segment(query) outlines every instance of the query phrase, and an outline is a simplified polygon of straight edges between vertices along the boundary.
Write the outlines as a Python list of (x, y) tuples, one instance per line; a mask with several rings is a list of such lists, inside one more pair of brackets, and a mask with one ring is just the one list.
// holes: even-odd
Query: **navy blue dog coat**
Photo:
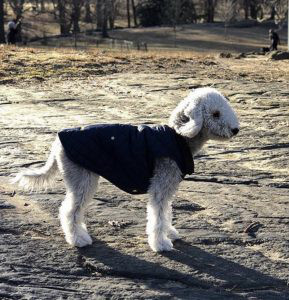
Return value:
[(59, 138), (69, 159), (75, 163), (103, 177), (124, 191), (133, 194), (143, 194), (147, 192), (153, 173), (156, 159), (161, 158), (169, 158), (175, 161), (182, 173), (183, 177), (187, 174), (192, 174), (194, 170), (194, 165), (192, 155), (185, 139), (168, 126), (157, 126), (151, 127), (143, 125), (138, 126), (119, 124), (100, 124), (82, 128), (66, 129), (58, 133)]

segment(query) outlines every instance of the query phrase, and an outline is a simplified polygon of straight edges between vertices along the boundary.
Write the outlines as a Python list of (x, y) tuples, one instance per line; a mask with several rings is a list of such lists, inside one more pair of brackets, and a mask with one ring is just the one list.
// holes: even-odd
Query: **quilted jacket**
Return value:
[(187, 174), (192, 174), (194, 170), (194, 164), (192, 156), (186, 141), (171, 128), (167, 126), (154, 126), (152, 127), (144, 125), (137, 126), (121, 124), (99, 124), (82, 128), (66, 129), (58, 133), (59, 138), (69, 159), (75, 163), (103, 177), (125, 192), (132, 194), (142, 194), (147, 193), (154, 170), (156, 158), (169, 158), (175, 161), (182, 173), (183, 177)]

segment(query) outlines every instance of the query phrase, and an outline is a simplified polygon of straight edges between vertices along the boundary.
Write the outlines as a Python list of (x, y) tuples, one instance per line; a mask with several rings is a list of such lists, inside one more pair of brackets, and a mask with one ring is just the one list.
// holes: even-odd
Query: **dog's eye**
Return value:
[(182, 123), (187, 123), (189, 121), (189, 117), (185, 116), (187, 115), (182, 115), (181, 118)]
[(215, 111), (214, 113), (213, 111), (213, 117), (217, 119), (221, 118), (220, 117), (220, 112), (219, 111)]

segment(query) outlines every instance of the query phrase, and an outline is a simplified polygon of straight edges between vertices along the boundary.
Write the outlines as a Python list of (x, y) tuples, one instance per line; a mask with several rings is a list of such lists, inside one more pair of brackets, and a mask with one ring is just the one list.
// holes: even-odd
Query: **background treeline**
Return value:
[(174, 26), (178, 24), (187, 24), (201, 22), (206, 22), (210, 23), (220, 21), (225, 23), (242, 21), (247, 20), (263, 20), (267, 19), (274, 20), (276, 24), (282, 25), (286, 19), (288, 6), (288, 0), (0, 0), (0, 42), (4, 41), (5, 34), (4, 33), (5, 23), (12, 18), (20, 19), (29, 15), (32, 19), (38, 20), (41, 15), (48, 15), (53, 16), (54, 23), (58, 24), (59, 34), (64, 35), (87, 30), (87, 24), (91, 24), (89, 28), (101, 31), (103, 37), (108, 36), (108, 29), (113, 29), (117, 27), (158, 26), (165, 25)]

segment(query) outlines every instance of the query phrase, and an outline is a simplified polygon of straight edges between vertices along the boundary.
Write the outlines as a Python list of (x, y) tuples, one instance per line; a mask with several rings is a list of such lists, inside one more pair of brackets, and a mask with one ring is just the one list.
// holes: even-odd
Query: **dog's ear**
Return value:
[(203, 124), (203, 117), (201, 108), (199, 102), (192, 103), (181, 103), (175, 110), (172, 114), (170, 120), (170, 124), (176, 131), (176, 132), (185, 137), (192, 138), (198, 134), (202, 128)]

